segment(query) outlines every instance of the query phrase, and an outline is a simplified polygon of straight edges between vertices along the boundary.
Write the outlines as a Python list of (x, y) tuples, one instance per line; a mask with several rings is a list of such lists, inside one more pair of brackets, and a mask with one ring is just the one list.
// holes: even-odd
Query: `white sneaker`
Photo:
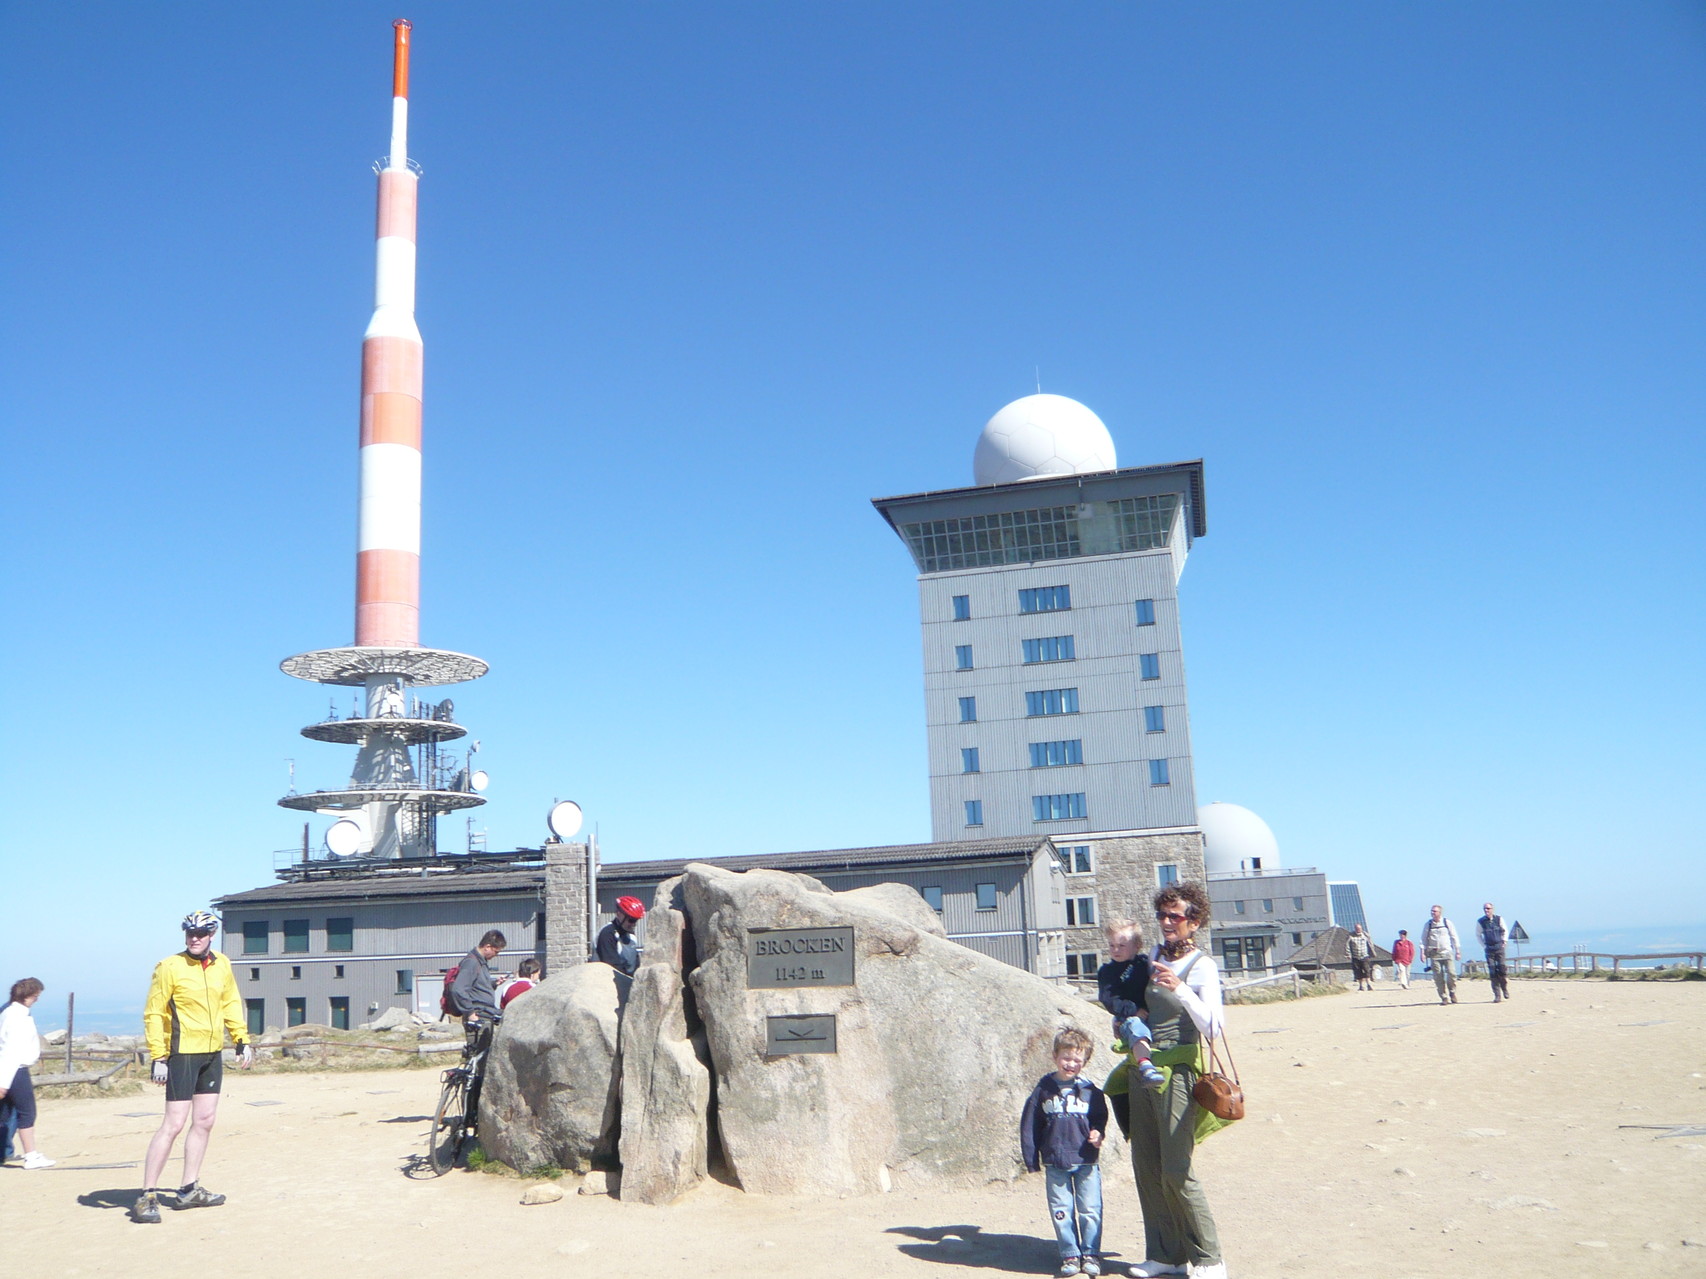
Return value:
[(1163, 1276), (1186, 1275), (1186, 1266), (1174, 1265), (1154, 1260), (1148, 1260), (1131, 1267), (1129, 1273), (1135, 1279), (1159, 1279)]
[(57, 1162), (44, 1156), (38, 1151), (33, 1151), (28, 1153), (23, 1157), (22, 1168), (26, 1170), (45, 1169), (53, 1166)]
[(1228, 1279), (1227, 1267), (1223, 1261), (1204, 1266), (1192, 1266), (1191, 1271), (1192, 1279)]

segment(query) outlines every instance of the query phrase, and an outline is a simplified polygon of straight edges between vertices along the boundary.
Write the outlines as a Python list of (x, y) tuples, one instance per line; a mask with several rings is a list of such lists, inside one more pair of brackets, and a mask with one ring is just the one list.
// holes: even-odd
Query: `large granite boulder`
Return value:
[[(693, 863), (683, 873), (680, 894), (699, 962), (687, 975), (706, 1032), (715, 1079), (716, 1119), (729, 1171), (747, 1191), (790, 1194), (868, 1193), (908, 1184), (1010, 1180), (1022, 1171), (1017, 1132), (1021, 1107), (1035, 1081), (1051, 1067), (1051, 1039), (1062, 1027), (1077, 1026), (1098, 1045), (1089, 1072), (1099, 1079), (1112, 1067), (1106, 1014), (1051, 983), (947, 940), (934, 914), (912, 890), (890, 884), (836, 894), (810, 878), (762, 869), (739, 873)], [(774, 988), (748, 987), (747, 930), (853, 928), (853, 985)], [(769, 1055), (767, 1017), (834, 1014), (837, 1051)]]
[(701, 1182), (707, 1174), (712, 1095), (707, 1045), (683, 975), (694, 966), (693, 943), (680, 907), (681, 878), (661, 884), (645, 922), (646, 948), (624, 1011), (620, 1041), (623, 1108), (620, 1147), (622, 1170), (621, 1196), (624, 1200), (656, 1204), (669, 1203)]
[(586, 963), (552, 976), (509, 1005), (493, 1045), (482, 1091), (479, 1120), (480, 1144), (487, 1155), (522, 1172), (548, 1164), (576, 1172), (613, 1164), (617, 1156), (620, 1090), (616, 1067), (621, 1010), (631, 980), (602, 963)]

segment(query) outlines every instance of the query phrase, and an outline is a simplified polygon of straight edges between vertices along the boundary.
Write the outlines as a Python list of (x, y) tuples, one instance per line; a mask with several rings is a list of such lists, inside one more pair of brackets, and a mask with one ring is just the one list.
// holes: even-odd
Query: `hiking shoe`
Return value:
[(1082, 1273), (1081, 1259), (1077, 1257), (1070, 1257), (1062, 1260), (1059, 1268), (1055, 1273), (1063, 1279), (1069, 1279)]
[(1149, 1260), (1131, 1267), (1129, 1273), (1136, 1279), (1160, 1279), (1164, 1276), (1185, 1275), (1186, 1267), (1153, 1260)]
[(1138, 1063), (1137, 1072), (1144, 1087), (1152, 1090), (1159, 1091), (1165, 1086), (1165, 1077), (1161, 1070), (1148, 1060)]
[(180, 1210), (192, 1208), (219, 1206), (225, 1202), (226, 1196), (208, 1191), (197, 1182), (179, 1190), (174, 1206)]
[(130, 1219), (134, 1222), (145, 1224), (159, 1224), (161, 1220), (157, 1194), (151, 1190), (143, 1193), (135, 1202), (129, 1212)]
[(54, 1166), (57, 1162), (44, 1156), (38, 1151), (33, 1151), (24, 1155), (21, 1167), (26, 1170), (43, 1169)]
[(1204, 1265), (1192, 1265), (1191, 1272), (1193, 1279), (1228, 1279), (1227, 1267), (1223, 1261)]
[(1087, 1256), (1082, 1259), (1082, 1268), (1081, 1273), (1087, 1276), (1099, 1276), (1103, 1273), (1099, 1260), (1095, 1257)]

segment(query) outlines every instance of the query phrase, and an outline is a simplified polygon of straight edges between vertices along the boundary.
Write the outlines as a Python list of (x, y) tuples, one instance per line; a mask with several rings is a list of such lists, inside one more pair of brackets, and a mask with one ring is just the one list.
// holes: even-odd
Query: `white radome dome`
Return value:
[(984, 426), (974, 453), (975, 484), (990, 485), (1063, 475), (1088, 473), (1116, 469), (1117, 463), (1113, 440), (1101, 419), (1085, 405), (1064, 396), (1041, 393), (1017, 399), (997, 412)]
[(1256, 859), (1260, 859), (1260, 869), (1264, 871), (1277, 869), (1281, 866), (1276, 837), (1263, 819), (1253, 812), (1239, 805), (1217, 801), (1198, 809), (1198, 822), (1204, 836), (1206, 869), (1209, 874), (1234, 873), (1256, 869)]

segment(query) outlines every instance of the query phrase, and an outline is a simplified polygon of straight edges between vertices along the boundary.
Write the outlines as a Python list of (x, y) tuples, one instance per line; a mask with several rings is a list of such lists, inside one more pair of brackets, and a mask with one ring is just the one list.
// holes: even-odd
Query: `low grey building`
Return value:
[(1225, 974), (1255, 975), (1286, 966), (1292, 954), (1333, 925), (1326, 874), (1312, 867), (1210, 874), (1207, 881), (1214, 921), (1214, 952)]
[[(252, 1031), (310, 1023), (350, 1029), (394, 1006), (437, 1017), (443, 977), (491, 927), (503, 931), (510, 945), (494, 968), (510, 972), (525, 954), (538, 956), (548, 973), (587, 960), (595, 932), (613, 914), (616, 897), (633, 894), (650, 905), (657, 886), (694, 860), (736, 871), (766, 868), (809, 874), (838, 891), (891, 881), (911, 885), (940, 914), (950, 939), (1025, 970), (1052, 977), (1065, 975), (1069, 882), (1058, 851), (1046, 836), (714, 858), (657, 860), (598, 866), (588, 844), (553, 843), (536, 850), (359, 863), (337, 858), (293, 862), (278, 869), (285, 882), (217, 898), (224, 928), (223, 949), (233, 964)], [(594, 876), (597, 910), (587, 912), (589, 869)]]

